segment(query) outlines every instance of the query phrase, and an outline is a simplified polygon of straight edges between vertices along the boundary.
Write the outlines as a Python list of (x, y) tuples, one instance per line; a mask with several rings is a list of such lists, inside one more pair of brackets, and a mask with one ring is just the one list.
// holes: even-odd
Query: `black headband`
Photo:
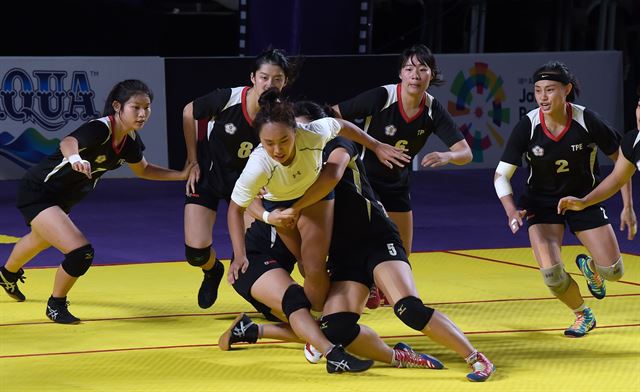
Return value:
[(563, 74), (544, 72), (540, 72), (534, 75), (534, 83), (535, 83), (541, 80), (545, 80), (556, 81), (565, 84), (565, 85), (571, 83), (571, 82), (567, 76)]

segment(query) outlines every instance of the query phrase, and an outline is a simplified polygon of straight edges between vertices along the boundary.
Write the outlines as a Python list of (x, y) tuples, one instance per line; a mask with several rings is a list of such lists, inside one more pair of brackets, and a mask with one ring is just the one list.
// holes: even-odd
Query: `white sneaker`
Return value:
[(316, 364), (322, 360), (323, 354), (312, 345), (310, 343), (306, 343), (304, 349), (304, 354), (307, 361), (312, 364)]

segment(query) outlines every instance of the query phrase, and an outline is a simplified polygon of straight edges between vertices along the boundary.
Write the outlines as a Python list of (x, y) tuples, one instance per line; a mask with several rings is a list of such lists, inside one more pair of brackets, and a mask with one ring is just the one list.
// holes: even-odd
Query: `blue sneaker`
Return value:
[(400, 342), (395, 345), (393, 349), (394, 353), (393, 354), (392, 365), (398, 368), (418, 368), (439, 369), (443, 369), (444, 367), (443, 363), (436, 358), (427, 354), (416, 352), (407, 344)]
[(573, 325), (564, 331), (564, 335), (570, 337), (575, 337), (577, 338), (585, 336), (587, 333), (596, 327), (596, 320), (591, 309), (587, 307), (585, 310), (576, 314), (576, 319)]
[(483, 382), (487, 380), (491, 375), (495, 373), (496, 369), (495, 365), (487, 359), (485, 355), (479, 352), (475, 354), (475, 359), (469, 365), (471, 366), (472, 372), (468, 373), (466, 377), (469, 381), (474, 382)]
[(584, 254), (579, 254), (576, 258), (576, 264), (580, 270), (587, 281), (588, 288), (592, 295), (597, 299), (602, 299), (606, 296), (606, 292), (605, 281), (594, 271), (590, 267), (592, 259), (588, 256)]

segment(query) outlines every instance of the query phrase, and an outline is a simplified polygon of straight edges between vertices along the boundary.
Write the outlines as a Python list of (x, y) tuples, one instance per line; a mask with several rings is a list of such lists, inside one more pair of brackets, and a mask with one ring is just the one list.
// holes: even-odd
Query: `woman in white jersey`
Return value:
[[(410, 159), (401, 149), (376, 141), (350, 122), (331, 118), (324, 118), (305, 125), (296, 123), (292, 103), (280, 100), (278, 89), (270, 89), (263, 93), (259, 101), (261, 108), (254, 120), (254, 127), (258, 133), (261, 144), (252, 152), (248, 162), (233, 189), (228, 214), (228, 223), (234, 254), (228, 273), (228, 282), (233, 283), (240, 272), (245, 272), (248, 264), (244, 239), (244, 229), (243, 212), (254, 200), (263, 188), (267, 190), (263, 197), (263, 203), (266, 209), (262, 219), (268, 223), (270, 211), (287, 207), (294, 203), (318, 177), (322, 166), (322, 151), (327, 142), (339, 133), (375, 152), (381, 162), (390, 167), (394, 165), (401, 166)], [(325, 265), (333, 219), (332, 195), (304, 210), (295, 229), (278, 229), (279, 235), (301, 262), (305, 275), (304, 291), (316, 311), (322, 308), (329, 286), (329, 281)], [(277, 219), (277, 211), (273, 217)]]

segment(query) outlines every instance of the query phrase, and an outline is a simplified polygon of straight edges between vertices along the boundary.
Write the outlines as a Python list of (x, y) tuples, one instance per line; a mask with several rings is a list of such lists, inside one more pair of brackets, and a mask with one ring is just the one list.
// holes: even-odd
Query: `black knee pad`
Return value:
[(94, 250), (91, 244), (87, 244), (70, 252), (65, 255), (65, 258), (61, 265), (64, 271), (72, 277), (79, 277), (85, 274), (93, 262), (94, 256)]
[(424, 305), (421, 300), (413, 296), (408, 296), (396, 302), (394, 306), (394, 311), (397, 317), (408, 326), (417, 331), (422, 331), (430, 320), (435, 310)]
[(283, 296), (282, 301), (282, 309), (288, 320), (292, 313), (302, 308), (311, 309), (311, 304), (304, 292), (303, 287), (297, 284), (293, 284), (288, 287)]
[(187, 260), (189, 264), (196, 267), (200, 267), (208, 262), (210, 258), (211, 252), (211, 247), (201, 248), (193, 248), (185, 244), (185, 255)]
[(360, 327), (358, 323), (360, 316), (359, 314), (350, 312), (341, 312), (323, 316), (320, 320), (320, 328), (329, 341), (334, 344), (340, 344), (344, 347), (346, 347), (352, 343), (357, 337), (360, 331)]

